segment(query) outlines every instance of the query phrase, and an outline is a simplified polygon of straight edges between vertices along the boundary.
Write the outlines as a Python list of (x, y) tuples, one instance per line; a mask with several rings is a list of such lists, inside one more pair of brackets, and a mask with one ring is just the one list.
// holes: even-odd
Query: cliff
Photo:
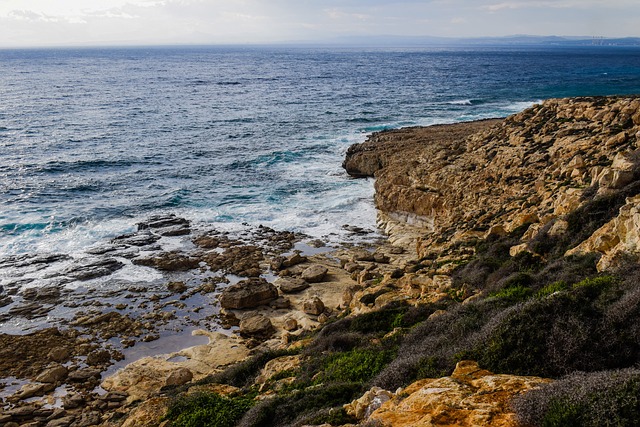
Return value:
[[(640, 99), (633, 97), (596, 97), (592, 98), (552, 99), (503, 120), (421, 128), (411, 128), (373, 134), (368, 140), (349, 149), (344, 165), (348, 173), (354, 176), (376, 176), (376, 205), (380, 211), (382, 223), (392, 230), (391, 224), (400, 222), (418, 226), (417, 254), (422, 257), (452, 253), (460, 242), (510, 232), (523, 225), (530, 224), (521, 243), (528, 244), (543, 227), (554, 227), (553, 233), (561, 233), (565, 229), (563, 218), (595, 197), (604, 197), (623, 192), (627, 186), (636, 184), (638, 176), (638, 144), (640, 140)], [(605, 244), (583, 244), (579, 250), (599, 252), (607, 256), (600, 266), (603, 270), (610, 265), (613, 254), (623, 250), (634, 254), (638, 252), (635, 235), (624, 232), (618, 227), (618, 234), (625, 234)], [(637, 204), (631, 200), (627, 212)]]

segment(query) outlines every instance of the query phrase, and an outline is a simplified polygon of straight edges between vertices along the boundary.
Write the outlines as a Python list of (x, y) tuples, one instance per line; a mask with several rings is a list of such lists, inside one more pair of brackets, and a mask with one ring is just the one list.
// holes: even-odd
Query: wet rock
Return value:
[(96, 379), (100, 377), (101, 372), (99, 369), (91, 368), (83, 368), (70, 372), (68, 376), (68, 380), (75, 382), (85, 382), (89, 380)]
[(31, 302), (23, 305), (11, 307), (8, 313), (9, 315), (17, 317), (18, 316), (24, 317), (30, 319), (46, 316), (53, 308), (52, 306), (43, 306), (42, 304), (35, 302)]
[(114, 244), (129, 246), (133, 246), (140, 247), (152, 245), (158, 241), (161, 237), (148, 233), (134, 233), (116, 237), (110, 241)]
[(237, 245), (239, 246), (228, 247), (223, 253), (211, 252), (204, 257), (204, 260), (213, 271), (223, 271), (245, 277), (258, 277), (262, 272), (261, 266), (264, 256), (260, 247), (253, 245)]
[(27, 399), (36, 396), (43, 396), (46, 392), (51, 391), (56, 387), (52, 384), (38, 383), (28, 383), (21, 387), (20, 391), (14, 396), (19, 400)]
[(279, 278), (274, 282), (279, 288), (281, 292), (286, 294), (295, 293), (299, 292), (306, 289), (310, 287), (310, 286), (305, 280), (297, 278)]
[(158, 340), (160, 338), (159, 334), (147, 334), (149, 335), (145, 335), (141, 340), (141, 341), (146, 342), (150, 342)]
[(110, 353), (106, 350), (100, 350), (91, 352), (87, 356), (86, 363), (91, 366), (95, 366), (106, 365), (111, 361), (111, 357)]
[(317, 264), (309, 267), (302, 272), (302, 279), (310, 283), (317, 283), (323, 281), (329, 269), (321, 265)]
[(31, 417), (38, 408), (33, 405), (26, 405), (4, 411), (4, 416), (9, 416), (14, 419), (27, 418)]
[(41, 288), (29, 288), (22, 292), (22, 295), (25, 300), (36, 300), (40, 302), (52, 303), (56, 303), (60, 299), (61, 293), (60, 289), (56, 287), (43, 287)]
[(70, 356), (70, 352), (67, 348), (61, 347), (55, 347), (48, 352), (47, 357), (50, 360), (56, 362), (64, 362), (68, 360)]
[(190, 234), (190, 223), (187, 219), (179, 217), (173, 214), (169, 215), (153, 216), (146, 221), (137, 224), (139, 231), (146, 230), (150, 231), (161, 236), (178, 236)]
[(68, 373), (68, 369), (61, 365), (55, 365), (47, 369), (37, 376), (35, 380), (42, 383), (57, 383), (65, 379)]
[(180, 386), (185, 384), (189, 382), (193, 379), (193, 373), (189, 369), (185, 368), (178, 368), (170, 373), (165, 382), (165, 386)]
[(62, 397), (62, 404), (65, 409), (75, 409), (85, 404), (85, 398), (81, 394), (75, 393), (71, 393)]
[(323, 313), (325, 309), (325, 305), (320, 298), (315, 297), (311, 300), (305, 301), (303, 305), (303, 311), (307, 314), (317, 316)]
[(244, 337), (259, 339), (267, 339), (271, 337), (275, 331), (275, 329), (269, 318), (261, 314), (250, 313), (242, 318), (240, 322), (239, 328), (240, 335)]
[(220, 296), (220, 303), (223, 309), (239, 309), (256, 307), (267, 304), (278, 298), (278, 292), (276, 287), (262, 278), (255, 278), (241, 281), (224, 289)]
[(132, 260), (133, 264), (156, 268), (156, 269), (163, 271), (187, 271), (199, 267), (200, 259), (181, 254), (178, 252), (168, 252), (156, 257), (144, 258), (137, 258)]
[(170, 292), (175, 293), (182, 293), (186, 291), (187, 287), (185, 283), (183, 282), (170, 282), (167, 284), (167, 288)]
[(13, 301), (13, 299), (11, 297), (7, 296), (0, 296), (0, 308), (3, 307), (4, 307), (12, 303)]
[(63, 270), (61, 274), (75, 280), (84, 281), (100, 277), (107, 276), (124, 267), (123, 263), (115, 259), (109, 258), (104, 259), (87, 259), (81, 260)]
[(0, 268), (5, 268), (12, 267), (16, 268), (29, 267), (45, 268), (50, 264), (71, 259), (71, 257), (65, 254), (34, 255), (24, 254), (26, 255), (11, 256), (0, 259)]

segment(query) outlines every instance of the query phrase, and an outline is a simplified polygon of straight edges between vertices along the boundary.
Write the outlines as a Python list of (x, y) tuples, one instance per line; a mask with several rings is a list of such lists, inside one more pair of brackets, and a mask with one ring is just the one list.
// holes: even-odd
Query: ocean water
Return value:
[(640, 93), (640, 48), (587, 47), (583, 48), (366, 49), (282, 47), (158, 47), (146, 48), (0, 50), (0, 256), (30, 253), (73, 253), (105, 239), (133, 230), (137, 221), (158, 213), (175, 213), (195, 222), (230, 230), (243, 223), (301, 232), (333, 242), (348, 237), (343, 224), (375, 229), (372, 180), (351, 180), (340, 167), (347, 146), (364, 140), (369, 133), (383, 129), (507, 116), (548, 97)]

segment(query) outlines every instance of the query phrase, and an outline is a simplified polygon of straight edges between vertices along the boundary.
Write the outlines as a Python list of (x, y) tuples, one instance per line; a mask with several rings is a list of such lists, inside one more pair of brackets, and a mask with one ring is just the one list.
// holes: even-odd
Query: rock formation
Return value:
[(505, 375), (497, 375), (479, 368), (476, 362), (461, 361), (450, 377), (420, 380), (395, 394), (378, 391), (373, 395), (368, 407), (363, 408), (361, 400), (346, 406), (347, 411), (361, 419), (367, 419), (375, 425), (399, 427), (407, 426), (494, 426), (509, 427), (517, 425), (510, 407), (511, 401), (516, 396), (550, 381), (542, 378)]
[[(398, 226), (417, 225), (417, 252), (420, 257), (451, 250), (457, 243), (495, 233), (506, 233), (529, 223), (528, 239), (533, 238), (539, 229), (575, 210), (595, 195), (606, 195), (631, 185), (637, 180), (640, 133), (640, 100), (636, 97), (592, 97), (588, 98), (551, 99), (501, 121), (483, 121), (470, 124), (405, 129), (375, 133), (365, 142), (350, 148), (344, 166), (352, 176), (376, 176), (376, 205), (380, 211), (381, 224), (393, 235)], [(617, 232), (624, 232), (621, 220)]]

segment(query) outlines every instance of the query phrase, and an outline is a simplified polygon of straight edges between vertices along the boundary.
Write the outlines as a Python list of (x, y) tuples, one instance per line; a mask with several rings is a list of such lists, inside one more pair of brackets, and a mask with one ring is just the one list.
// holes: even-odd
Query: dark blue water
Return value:
[(162, 212), (173, 212), (194, 220), (226, 227), (245, 222), (310, 233), (315, 236), (339, 238), (343, 224), (373, 227), (372, 182), (348, 179), (340, 166), (346, 148), (375, 130), (509, 115), (548, 97), (640, 93), (640, 48), (506, 48), (411, 50), (351, 50), (347, 49), (194, 47), (184, 48), (69, 49), (61, 50), (0, 50), (0, 254), (76, 250), (97, 241), (129, 230), (139, 218)]

